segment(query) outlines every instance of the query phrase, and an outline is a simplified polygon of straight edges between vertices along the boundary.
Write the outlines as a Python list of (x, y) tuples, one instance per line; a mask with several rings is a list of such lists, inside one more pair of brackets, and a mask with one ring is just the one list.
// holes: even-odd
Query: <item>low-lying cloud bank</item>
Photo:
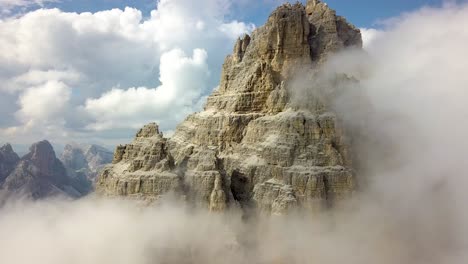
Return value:
[(361, 170), (362, 189), (354, 198), (333, 211), (319, 216), (294, 216), (259, 219), (257, 224), (242, 222), (238, 212), (228, 212), (224, 216), (191, 210), (171, 203), (158, 208), (141, 208), (129, 202), (101, 200), (93, 197), (75, 202), (60, 201), (26, 202), (11, 203), (0, 209), (0, 262), (17, 264), (106, 263), (349, 263), (425, 264), (429, 263), (462, 264), (468, 259), (468, 212), (466, 208), (468, 179), (465, 163), (467, 159), (468, 136), (468, 88), (467, 59), (468, 27), (468, 5), (447, 5), (440, 9), (423, 9), (396, 19), (368, 45), (366, 53), (350, 51), (337, 55), (325, 66), (322, 77), (325, 83), (317, 83), (317, 94), (326, 83), (328, 77), (340, 72), (361, 82), (340, 87), (339, 96), (333, 105), (351, 131), (358, 131), (356, 150)]

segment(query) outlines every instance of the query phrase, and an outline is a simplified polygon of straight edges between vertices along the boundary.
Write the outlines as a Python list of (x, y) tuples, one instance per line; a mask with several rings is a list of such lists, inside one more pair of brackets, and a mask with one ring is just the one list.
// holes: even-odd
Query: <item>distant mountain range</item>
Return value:
[(60, 159), (66, 168), (67, 169), (67, 173), (70, 177), (83, 180), (80, 185), (80, 189), (89, 191), (93, 189), (92, 184), (98, 174), (106, 164), (112, 163), (113, 153), (103, 147), (96, 145), (82, 145), (73, 143), (66, 145)]
[(55, 196), (64, 196), (74, 198), (78, 198), (87, 194), (93, 190), (93, 183), (96, 176), (104, 166), (112, 161), (112, 152), (102, 147), (95, 145), (87, 145), (67, 144), (59, 160), (57, 157), (53, 147), (48, 141), (44, 140), (33, 144), (29, 149), (29, 152), (21, 158), (15, 152), (10, 144), (6, 144), (0, 147), (0, 198), (15, 196), (28, 197), (34, 199), (40, 199)]

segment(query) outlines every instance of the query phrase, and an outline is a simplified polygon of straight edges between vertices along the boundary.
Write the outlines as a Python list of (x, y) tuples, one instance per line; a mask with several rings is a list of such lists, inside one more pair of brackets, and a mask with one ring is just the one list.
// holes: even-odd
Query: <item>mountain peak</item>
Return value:
[(318, 0), (307, 0), (306, 7), (313, 7), (317, 5), (322, 3), (322, 1)]
[(13, 170), (16, 165), (20, 159), (19, 157), (14, 151), (11, 145), (7, 143), (1, 147), (0, 148), (0, 185), (4, 180)]
[(30, 152), (22, 159), (26, 159), (30, 161), (35, 165), (45, 174), (49, 174), (49, 173), (55, 165), (57, 159), (52, 145), (47, 140), (43, 140), (38, 142), (31, 145)]
[(60, 158), (60, 159), (66, 168), (70, 177), (80, 177), (82, 176), (90, 181), (94, 181), (95, 178), (98, 173), (106, 164), (111, 163), (113, 157), (113, 153), (105, 148), (101, 146), (94, 144), (87, 145), (85, 144), (77, 144), (71, 143), (67, 144)]
[(136, 135), (136, 138), (148, 138), (156, 136), (162, 136), (162, 134), (159, 130), (159, 126), (157, 124), (153, 122), (144, 126), (142, 129), (140, 129)]
[(78, 197), (83, 195), (72, 186), (72, 180), (68, 175), (61, 161), (57, 159), (55, 152), (51, 144), (47, 140), (43, 140), (31, 145), (30, 152), (23, 157), (15, 164), (14, 168), (5, 179), (1, 189), (8, 194), (15, 195), (25, 195), (35, 199), (43, 198), (56, 195), (63, 195), (73, 197)]
[(50, 143), (49, 141), (45, 140), (34, 143), (34, 144), (31, 145), (30, 149), (29, 147), (30, 153), (35, 154), (37, 153), (42, 154), (46, 154), (55, 156), (55, 153), (53, 147)]
[[(106, 167), (95, 184), (98, 194), (114, 196), (124, 196), (153, 201), (168, 193), (177, 193), (194, 205), (217, 211), (233, 206), (239, 206), (249, 212), (254, 208), (261, 212), (282, 214), (296, 208), (314, 211), (324, 209), (353, 192), (355, 179), (349, 159), (347, 146), (334, 113), (329, 109), (294, 109), (289, 96), (297, 73), (306, 73), (308, 77), (313, 78), (315, 70), (333, 53), (349, 47), (361, 47), (361, 32), (320, 1), (308, 1), (306, 6), (299, 3), (281, 5), (272, 12), (265, 24), (237, 41), (231, 55), (227, 56), (223, 65), (219, 88), (209, 96), (202, 112), (190, 115), (179, 125), (171, 138), (164, 138), (155, 123), (142, 127), (132, 143), (117, 147), (112, 165)], [(321, 98), (309, 98), (321, 106)]]
[(0, 147), (0, 152), (5, 153), (9, 153), (14, 152), (12, 147), (11, 144), (7, 143), (5, 144), (4, 145)]

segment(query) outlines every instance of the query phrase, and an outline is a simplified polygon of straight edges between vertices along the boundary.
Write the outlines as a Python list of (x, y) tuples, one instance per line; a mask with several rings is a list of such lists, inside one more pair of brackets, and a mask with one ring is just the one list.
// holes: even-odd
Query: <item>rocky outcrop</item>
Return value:
[(113, 153), (102, 147), (97, 145), (89, 145), (67, 144), (60, 158), (66, 169), (68, 174), (75, 183), (74, 186), (82, 193), (88, 193), (92, 191), (95, 179), (104, 166), (111, 163), (113, 158)]
[(19, 161), (19, 157), (13, 150), (12, 146), (10, 144), (6, 144), (1, 147), (0, 148), (0, 185), (2, 184), (5, 179), (14, 169), (16, 165)]
[(182, 193), (183, 187), (182, 181), (178, 173), (174, 164), (174, 160), (168, 151), (167, 139), (162, 136), (157, 125), (153, 123), (142, 128), (137, 134), (135, 139), (132, 143), (125, 146), (118, 146), (111, 166), (106, 168), (97, 180), (96, 186), (97, 192), (112, 195), (130, 196), (150, 200), (156, 200), (161, 195), (171, 192), (175, 192)]
[(52, 145), (47, 141), (42, 141), (32, 145), (29, 153), (19, 160), (13, 171), (7, 176), (1, 188), (1, 192), (14, 195), (28, 196), (34, 199), (39, 199), (57, 195), (62, 195), (76, 198), (83, 195), (73, 187), (73, 182), (68, 176), (65, 168), (61, 162), (56, 157)]
[(353, 46), (362, 47), (362, 38), (358, 29), (352, 25), (348, 23), (344, 17), (337, 16), (335, 11), (329, 8), (326, 3), (324, 3), (319, 0), (312, 0), (307, 2), (306, 11), (311, 27), (312, 34), (309, 37), (312, 60), (322, 62), (328, 54), (335, 52), (347, 47)]
[(291, 94), (298, 72), (310, 76), (329, 54), (344, 48), (362, 45), (360, 32), (320, 1), (308, 1), (307, 6), (284, 4), (274, 11), (264, 26), (257, 29), (250, 35), (238, 40), (231, 55), (225, 59), (219, 88), (207, 99), (204, 111), (191, 115), (179, 125), (171, 138), (164, 138), (156, 124), (147, 125), (139, 132), (132, 144), (117, 147), (112, 165), (105, 168), (96, 183), (97, 192), (102, 195), (131, 197), (153, 201), (159, 197), (173, 193), (194, 205), (217, 211), (233, 206), (240, 206), (246, 211), (257, 211), (275, 214), (283, 214), (299, 208), (315, 212), (334, 205), (337, 201), (350, 195), (354, 191), (355, 180), (348, 152), (349, 147), (335, 115), (320, 98), (310, 98), (316, 102), (316, 107), (304, 109), (291, 103)]

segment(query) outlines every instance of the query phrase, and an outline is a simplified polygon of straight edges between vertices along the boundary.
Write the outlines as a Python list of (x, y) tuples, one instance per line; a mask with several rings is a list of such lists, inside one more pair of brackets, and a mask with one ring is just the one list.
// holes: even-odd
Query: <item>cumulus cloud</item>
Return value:
[[(206, 81), (209, 76), (209, 72), (207, 62), (207, 54), (205, 50), (195, 49), (192, 57), (187, 57), (182, 50), (177, 49), (164, 53), (161, 58), (160, 69), (160, 79), (161, 85), (156, 88), (148, 88), (144, 87), (125, 89), (113, 89), (100, 97), (95, 99), (88, 99), (85, 104), (85, 111), (90, 115), (94, 117), (96, 121), (89, 125), (92, 129), (98, 130), (129, 127), (136, 128), (155, 117), (159, 117), (159, 121), (167, 122), (167, 120), (174, 119), (178, 120), (189, 113), (206, 90)], [(177, 118), (173, 115), (179, 115)]]
[(21, 134), (28, 130), (43, 129), (44, 135), (52, 130), (60, 130), (60, 126), (63, 125), (63, 112), (67, 110), (68, 103), (71, 96), (71, 88), (66, 85), (65, 83), (57, 81), (49, 81), (41, 85), (29, 87), (26, 91), (19, 96), (18, 103), (20, 108), (14, 115), (22, 122), (23, 126), (12, 126), (0, 131), (7, 135)]
[(233, 21), (231, 23), (227, 23), (223, 24), (219, 27), (219, 30), (224, 33), (228, 36), (235, 39), (236, 38), (245, 34), (251, 32), (255, 29), (255, 25), (253, 24), (247, 24), (243, 22)]
[[(220, 67), (224, 58), (231, 50), (235, 37), (253, 29), (251, 24), (225, 18), (233, 3), (229, 0), (205, 0), (196, 2), (185, 0), (162, 0), (148, 18), (144, 18), (139, 10), (131, 8), (109, 10), (93, 13), (68, 13), (55, 9), (42, 9), (30, 12), (21, 16), (0, 21), (0, 49), (9, 51), (0, 54), (0, 95), (4, 97), (17, 98), (17, 106), (2, 109), (2, 113), (6, 116), (1, 125), (0, 132), (6, 141), (29, 142), (45, 137), (41, 132), (46, 130), (29, 126), (34, 116), (24, 114), (24, 106), (19, 99), (30, 94), (27, 90), (50, 83), (62, 83), (72, 90), (67, 102), (68, 106), (62, 109), (62, 130), (79, 141), (82, 138), (99, 137), (103, 140), (113, 135), (106, 135), (103, 130), (118, 127), (120, 132), (113, 130), (126, 138), (134, 133), (135, 127), (150, 121), (160, 121), (163, 130), (170, 130), (188, 113), (197, 110), (200, 105), (199, 101), (216, 86), (220, 75)], [(113, 113), (103, 113), (104, 105), (111, 98), (121, 106)], [(193, 53), (195, 57), (188, 57), (191, 61), (203, 58), (203, 63), (188, 65), (184, 55)], [(68, 139), (50, 134), (57, 141), (65, 141)], [(136, 101), (141, 99), (143, 104), (136, 107)], [(123, 113), (121, 105), (125, 105), (128, 112)], [(16, 135), (4, 131), (19, 131)], [(175, 102), (173, 98), (180, 98), (181, 102)], [(56, 120), (56, 116), (50, 116), (49, 120)], [(211, 74), (207, 75), (207, 68), (211, 69)], [(103, 116), (109, 117), (104, 123)], [(165, 57), (172, 61), (164, 62)], [(43, 114), (43, 120), (49, 119)], [(167, 80), (173, 77), (178, 80)]]
[(63, 110), (71, 96), (71, 89), (63, 83), (52, 81), (53, 82), (48, 82), (44, 85), (30, 88), (24, 93), (19, 98), (20, 111), (17, 113), (20, 119), (38, 121), (56, 116)]
[(50, 81), (56, 81), (54, 82), (63, 81), (69, 83), (75, 83), (79, 80), (80, 76), (77, 72), (71, 71), (67, 71), (49, 70), (45, 71), (37, 70), (30, 70), (9, 80), (0, 87), (4, 92), (14, 93), (18, 90), (25, 90), (29, 87), (46, 83)]

